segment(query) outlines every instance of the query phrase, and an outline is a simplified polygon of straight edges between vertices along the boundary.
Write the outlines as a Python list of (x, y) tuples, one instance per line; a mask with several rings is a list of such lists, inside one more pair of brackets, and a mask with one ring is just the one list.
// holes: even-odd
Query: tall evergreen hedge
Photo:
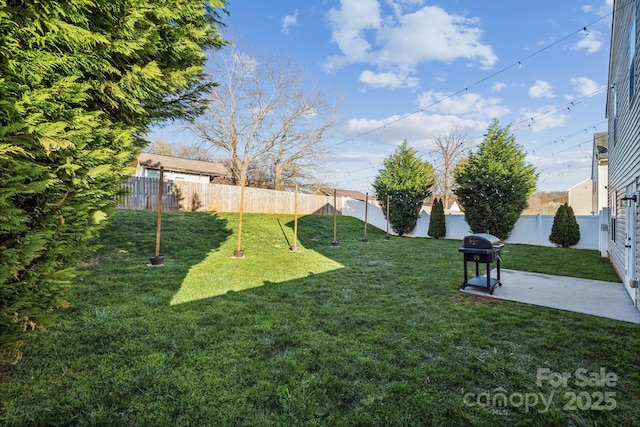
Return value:
[(466, 159), (458, 164), (454, 172), (456, 187), (453, 191), (465, 215), (465, 219), (473, 233), (490, 233), (503, 240), (508, 238), (521, 214), (527, 206), (529, 196), (535, 191), (538, 175), (533, 166), (525, 161), (526, 154), (511, 132), (509, 126), (501, 127), (498, 120), (494, 119), (478, 149)]
[(205, 49), (221, 47), (224, 43), (217, 29), (226, 1), (184, 0), (180, 2), (161, 0), (80, 0), (14, 1), (0, 0), (0, 359), (14, 358), (26, 331), (43, 330), (55, 308), (68, 305), (63, 296), (73, 276), (73, 267), (86, 253), (87, 244), (110, 214), (121, 184), (131, 172), (134, 158), (145, 144), (143, 138), (149, 126), (167, 119), (194, 117), (204, 106), (203, 94), (208, 90), (204, 77)]
[(389, 196), (389, 221), (394, 231), (400, 236), (411, 232), (415, 227), (425, 198), (431, 195), (431, 188), (434, 182), (434, 172), (433, 167), (430, 163), (419, 158), (414, 149), (409, 147), (406, 139), (397, 148), (393, 154), (384, 159), (384, 169), (380, 170), (373, 183), (373, 187), (386, 215), (387, 207), (387, 196)]
[(430, 237), (438, 239), (446, 236), (446, 228), (444, 211), (444, 207), (442, 199), (435, 198), (433, 203), (430, 218), (428, 233)]

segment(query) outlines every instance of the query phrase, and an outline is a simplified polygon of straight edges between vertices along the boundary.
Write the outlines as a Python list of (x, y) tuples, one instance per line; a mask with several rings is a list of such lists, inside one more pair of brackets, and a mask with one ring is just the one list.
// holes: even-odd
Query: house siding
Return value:
[(575, 215), (592, 215), (596, 213), (593, 209), (593, 192), (594, 184), (592, 179), (589, 178), (575, 185), (568, 190), (568, 203), (573, 210)]
[[(638, 16), (640, 5), (638, 1), (623, 1), (615, 0), (612, 27), (607, 106), (606, 112), (609, 124), (608, 141), (609, 156), (608, 173), (608, 201), (611, 215), (608, 246), (609, 254), (612, 264), (622, 279), (637, 279), (639, 268), (639, 250), (634, 249), (635, 257), (632, 263), (628, 265), (625, 245), (629, 242), (627, 234), (627, 213), (626, 204), (620, 200), (627, 195), (638, 194), (637, 182), (640, 175), (640, 83), (638, 73), (640, 52), (638, 52)], [(635, 209), (634, 246), (640, 241), (638, 218), (638, 203), (632, 203)], [(637, 289), (632, 289), (628, 286), (628, 290), (637, 306)], [(631, 34), (634, 28), (636, 34)]]

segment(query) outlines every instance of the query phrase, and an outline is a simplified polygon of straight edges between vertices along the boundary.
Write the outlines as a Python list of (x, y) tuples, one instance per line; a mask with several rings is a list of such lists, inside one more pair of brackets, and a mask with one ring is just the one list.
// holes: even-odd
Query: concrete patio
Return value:
[[(608, 318), (628, 322), (640, 324), (640, 312), (633, 304), (632, 300), (623, 284), (618, 282), (609, 282), (578, 278), (568, 277), (501, 269), (501, 281), (503, 285), (495, 287), (493, 295), (488, 294), (487, 289), (469, 286), (460, 291), (469, 294), (484, 297), (514, 301)], [(491, 275), (492, 279), (496, 277), (495, 268)]]

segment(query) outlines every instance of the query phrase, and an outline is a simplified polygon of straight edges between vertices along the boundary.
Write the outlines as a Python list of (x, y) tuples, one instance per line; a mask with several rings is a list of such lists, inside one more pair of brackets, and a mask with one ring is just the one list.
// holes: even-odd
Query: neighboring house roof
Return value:
[[(358, 200), (364, 201), (366, 199), (366, 195), (359, 191), (335, 189), (336, 197), (348, 197), (353, 199)], [(334, 192), (334, 189), (326, 188), (322, 188), (316, 192), (316, 194), (328, 196), (333, 196)]]
[[(460, 213), (462, 212), (456, 200), (451, 199), (448, 203), (450, 207), (444, 209), (445, 213)], [(424, 212), (430, 215), (433, 207), (433, 198), (427, 201), (426, 198), (421, 209), (421, 212)]]
[(165, 171), (171, 171), (191, 174), (221, 177), (228, 176), (229, 172), (227, 168), (223, 163), (202, 161), (149, 153), (141, 153), (137, 158), (138, 165), (150, 169), (159, 169), (162, 165)]
[(586, 188), (587, 188), (590, 192), (593, 184), (593, 180), (591, 178), (587, 178), (571, 187), (567, 190), (569, 192), (577, 190), (582, 190)]
[[(457, 203), (456, 199), (452, 196), (451, 196), (448, 201), (448, 207), (443, 207), (445, 211), (448, 210), (459, 210), (459, 206)], [(430, 198), (429, 199), (425, 199), (423, 202), (423, 206), (432, 207), (433, 207), (434, 199)], [(437, 198), (444, 202), (441, 197), (435, 197)]]

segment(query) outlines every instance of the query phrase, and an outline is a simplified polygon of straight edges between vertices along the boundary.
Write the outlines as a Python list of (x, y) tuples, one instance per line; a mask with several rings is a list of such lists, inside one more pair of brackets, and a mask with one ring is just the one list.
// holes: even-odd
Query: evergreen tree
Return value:
[(579, 242), (580, 238), (580, 228), (578, 223), (574, 212), (572, 207), (567, 204), (567, 247), (575, 245)]
[(435, 198), (433, 204), (430, 217), (430, 221), (428, 231), (428, 235), (432, 237), (437, 239), (442, 238), (446, 236), (446, 228), (444, 211), (444, 207), (442, 199)]
[(464, 212), (466, 222), (474, 233), (490, 233), (504, 240), (509, 236), (522, 212), (527, 206), (527, 200), (536, 188), (537, 175), (532, 165), (524, 163), (525, 154), (517, 143), (509, 127), (501, 128), (497, 119), (494, 120), (476, 152), (471, 154), (467, 160), (459, 163), (454, 173), (456, 184), (454, 191)]
[(555, 243), (564, 247), (569, 247), (578, 243), (580, 239), (580, 232), (578, 223), (573, 210), (567, 203), (565, 203), (559, 207), (555, 214), (551, 232), (549, 239), (552, 243)]
[(551, 232), (549, 239), (552, 243), (555, 243), (564, 246), (564, 242), (566, 241), (567, 223), (567, 203), (559, 206), (554, 216)]
[(381, 202), (385, 216), (387, 209), (387, 196), (390, 196), (389, 207), (389, 221), (394, 231), (400, 236), (413, 230), (417, 222), (424, 199), (431, 194), (431, 187), (434, 181), (434, 171), (432, 165), (418, 158), (414, 150), (408, 147), (406, 139), (396, 150), (393, 154), (384, 160), (384, 169), (380, 170), (373, 183), (373, 187), (376, 191), (377, 199)]
[(150, 125), (166, 120), (196, 117), (205, 107), (204, 95), (211, 85), (204, 84), (205, 49), (222, 47), (225, 43), (218, 30), (226, 0), (169, 2), (165, 0), (141, 0), (134, 2), (123, 0), (0, 0), (0, 295), (0, 358), (13, 356), (24, 331), (42, 330), (54, 308), (65, 306), (64, 292), (72, 277), (74, 265), (86, 255), (86, 246), (113, 209), (121, 184), (132, 171), (133, 160), (146, 143), (143, 138)]

